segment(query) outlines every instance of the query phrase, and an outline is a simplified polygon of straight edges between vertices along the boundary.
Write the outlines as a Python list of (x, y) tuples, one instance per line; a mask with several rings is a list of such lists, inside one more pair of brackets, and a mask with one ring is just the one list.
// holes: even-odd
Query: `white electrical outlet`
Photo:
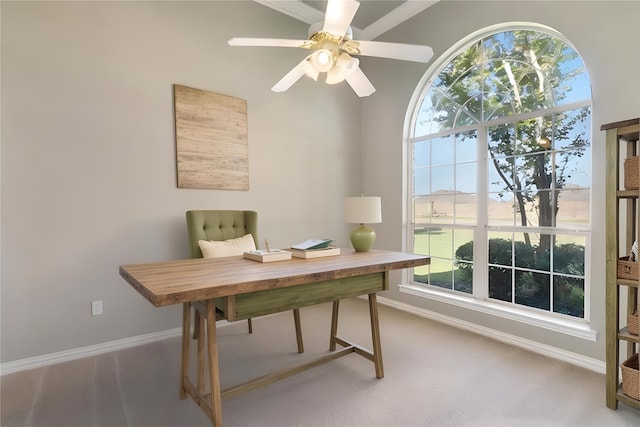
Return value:
[(103, 314), (103, 304), (102, 300), (97, 300), (99, 301), (92, 301), (91, 304), (91, 310), (92, 316), (100, 315)]

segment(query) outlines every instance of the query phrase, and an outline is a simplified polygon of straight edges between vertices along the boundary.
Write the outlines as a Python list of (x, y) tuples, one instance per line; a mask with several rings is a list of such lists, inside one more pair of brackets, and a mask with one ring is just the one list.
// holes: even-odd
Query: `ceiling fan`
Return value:
[(433, 57), (433, 51), (429, 46), (371, 41), (358, 41), (352, 39), (351, 23), (360, 4), (357, 0), (328, 0), (324, 21), (311, 26), (308, 40), (277, 39), (269, 38), (232, 38), (228, 42), (231, 46), (298, 47), (313, 51), (270, 89), (275, 92), (284, 92), (305, 74), (316, 81), (321, 73), (326, 73), (325, 83), (334, 84), (346, 80), (359, 97), (369, 96), (376, 90), (359, 67), (359, 59), (353, 57), (357, 55), (378, 57), (426, 63)]

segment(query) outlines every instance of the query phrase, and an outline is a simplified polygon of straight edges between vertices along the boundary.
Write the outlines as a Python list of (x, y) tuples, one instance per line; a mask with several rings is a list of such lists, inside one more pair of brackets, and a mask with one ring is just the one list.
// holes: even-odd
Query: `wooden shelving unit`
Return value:
[[(626, 356), (624, 361), (640, 350), (640, 336), (629, 333), (626, 324), (627, 315), (632, 314), (638, 304), (638, 291), (640, 287), (640, 274), (634, 279), (618, 278), (617, 267), (619, 258), (630, 254), (632, 243), (640, 238), (640, 189), (625, 189), (623, 184), (624, 170), (623, 163), (625, 159), (640, 155), (640, 118), (602, 125), (601, 130), (606, 131), (606, 210), (606, 250), (607, 254), (606, 263), (606, 405), (612, 409), (617, 409), (619, 401), (640, 410), (640, 401), (623, 393), (620, 383), (621, 343), (626, 343)], [(621, 291), (626, 293), (626, 307), (621, 307)]]

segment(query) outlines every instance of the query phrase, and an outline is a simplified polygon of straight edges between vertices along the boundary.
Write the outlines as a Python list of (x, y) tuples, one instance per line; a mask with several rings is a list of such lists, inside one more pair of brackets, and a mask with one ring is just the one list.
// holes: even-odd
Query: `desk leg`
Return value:
[(212, 298), (207, 301), (207, 334), (208, 348), (209, 370), (209, 376), (211, 393), (212, 423), (213, 427), (222, 427), (222, 415), (221, 392), (219, 380), (219, 365), (216, 334), (216, 320), (215, 303)]
[(191, 308), (190, 303), (183, 303), (183, 321), (182, 340), (181, 363), (181, 368), (180, 387), (179, 396), (181, 400), (187, 398), (185, 384), (185, 380), (188, 376), (189, 366), (189, 346), (190, 330)]
[(296, 336), (297, 341), (298, 353), (302, 353), (304, 352), (304, 348), (301, 327), (301, 322), (300, 313), (299, 309), (294, 309), (293, 311)]
[(330, 344), (329, 351), (336, 351), (336, 342), (338, 323), (339, 300), (335, 300), (333, 303), (332, 313), (330, 337)]
[(368, 294), (371, 324), (371, 328), (373, 349), (373, 354), (376, 373), (376, 378), (383, 378), (384, 375), (380, 335), (376, 293)]
[[(197, 340), (197, 382), (198, 392), (199, 396), (205, 396), (205, 347), (205, 325), (201, 318), (201, 314), (196, 310), (195, 314), (196, 318), (202, 320), (198, 322), (194, 322), (194, 333), (198, 335)], [(197, 332), (195, 329), (197, 327)]]

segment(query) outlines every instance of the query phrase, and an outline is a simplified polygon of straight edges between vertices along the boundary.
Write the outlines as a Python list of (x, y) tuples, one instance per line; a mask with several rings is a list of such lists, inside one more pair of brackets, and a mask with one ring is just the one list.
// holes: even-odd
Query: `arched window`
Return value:
[(591, 93), (589, 77), (582, 59), (560, 34), (540, 26), (520, 24), (489, 30), (463, 43), (431, 67), (416, 90), (410, 112), (411, 122), (408, 137), (407, 250), (431, 256), (431, 265), (414, 269), (412, 287), (424, 289), (445, 299), (473, 301), (551, 316), (587, 321), (588, 283), (586, 264), (590, 231), (591, 131)]

